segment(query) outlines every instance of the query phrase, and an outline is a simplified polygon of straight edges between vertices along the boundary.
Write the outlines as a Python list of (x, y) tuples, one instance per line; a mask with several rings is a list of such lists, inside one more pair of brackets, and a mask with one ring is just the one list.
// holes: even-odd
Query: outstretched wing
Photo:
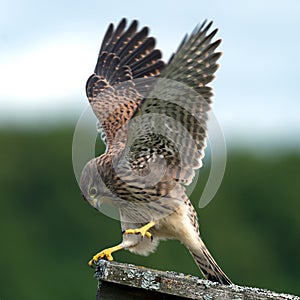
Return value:
[(216, 29), (209, 33), (212, 22), (207, 25), (205, 21), (201, 26), (196, 28), (192, 34), (184, 39), (176, 53), (172, 57), (159, 78), (154, 80), (145, 98), (131, 121), (128, 136), (126, 155), (132, 166), (142, 176), (152, 171), (150, 164), (163, 159), (166, 165), (166, 172), (177, 181), (188, 185), (194, 177), (194, 170), (201, 167), (201, 163), (206, 145), (208, 114), (211, 102), (212, 89), (206, 85), (213, 80), (214, 74), (218, 67), (217, 62), (222, 53), (214, 52), (222, 40), (211, 42), (217, 31)]
[(87, 96), (95, 114), (99, 120), (103, 138), (107, 142), (109, 147), (112, 143), (118, 130), (123, 129), (131, 118), (140, 103), (141, 98), (137, 91), (133, 80), (137, 78), (145, 78), (159, 75), (165, 64), (160, 60), (161, 54), (159, 50), (155, 49), (155, 39), (147, 36), (149, 31), (147, 27), (142, 28), (139, 32), (137, 29), (138, 23), (134, 20), (126, 30), (126, 19), (122, 19), (116, 28), (111, 24), (108, 28), (102, 43), (94, 73), (89, 78), (86, 85), (86, 90)]

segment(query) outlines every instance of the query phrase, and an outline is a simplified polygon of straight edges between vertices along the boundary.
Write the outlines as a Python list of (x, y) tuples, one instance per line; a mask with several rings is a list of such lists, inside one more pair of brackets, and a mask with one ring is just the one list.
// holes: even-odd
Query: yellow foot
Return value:
[(153, 236), (152, 235), (148, 230), (154, 226), (156, 224), (152, 221), (150, 222), (144, 226), (140, 228), (134, 229), (128, 229), (124, 231), (124, 234), (139, 234), (143, 237), (147, 236), (146, 237), (151, 239), (152, 240), (153, 240)]
[(89, 266), (93, 266), (95, 262), (96, 262), (100, 259), (105, 259), (110, 261), (114, 260), (113, 259), (112, 253), (114, 252), (122, 249), (122, 247), (121, 245), (117, 245), (119, 246), (112, 247), (104, 250), (100, 252), (93, 256), (93, 258), (88, 262)]

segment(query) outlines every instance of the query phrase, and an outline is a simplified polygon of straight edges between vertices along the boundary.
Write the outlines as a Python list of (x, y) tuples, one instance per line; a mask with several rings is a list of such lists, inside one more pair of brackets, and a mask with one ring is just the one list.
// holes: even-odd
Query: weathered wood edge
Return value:
[(253, 299), (258, 300), (273, 299), (286, 300), (284, 299), (295, 300), (300, 300), (299, 296), (290, 295), (257, 288), (238, 286), (236, 285), (226, 286), (192, 276), (174, 272), (154, 270), (129, 264), (120, 263), (112, 261), (101, 260), (96, 264), (95, 276), (98, 281), (98, 293), (100, 292), (102, 281), (104, 281), (158, 292), (173, 295), (184, 297), (191, 299)]

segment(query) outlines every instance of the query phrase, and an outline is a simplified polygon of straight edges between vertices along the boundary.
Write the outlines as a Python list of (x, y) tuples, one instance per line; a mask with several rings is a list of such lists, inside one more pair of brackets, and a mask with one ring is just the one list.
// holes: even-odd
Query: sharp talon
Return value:
[(151, 234), (151, 242), (153, 242), (153, 236)]
[(95, 268), (93, 259), (88, 262), (89, 266), (93, 268), (94, 270)]
[(122, 232), (122, 236), (125, 232), (125, 231), (124, 229)]
[(93, 258), (89, 261), (88, 265), (94, 268), (96, 266), (94, 265), (98, 260), (103, 259), (110, 261), (114, 260), (111, 253), (115, 251), (114, 250), (115, 247), (111, 248), (109, 248), (104, 250), (93, 256)]

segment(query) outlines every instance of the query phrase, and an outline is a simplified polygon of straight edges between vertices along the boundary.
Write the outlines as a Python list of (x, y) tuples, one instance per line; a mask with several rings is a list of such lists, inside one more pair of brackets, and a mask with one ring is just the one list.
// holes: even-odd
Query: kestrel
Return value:
[(94, 73), (87, 81), (86, 89), (87, 97), (100, 124), (101, 136), (107, 147), (104, 154), (89, 161), (81, 173), (80, 186), (84, 198), (94, 207), (99, 210), (103, 201), (119, 209), (123, 238), (119, 245), (103, 250), (94, 256), (89, 263), (91, 266), (100, 259), (113, 260), (112, 253), (123, 249), (142, 255), (147, 255), (155, 250), (160, 239), (178, 239), (187, 247), (205, 277), (209, 280), (225, 284), (232, 284), (229, 279), (217, 264), (200, 237), (197, 215), (185, 191), (185, 186), (190, 184), (195, 174), (194, 170), (200, 168), (206, 144), (208, 115), (211, 103), (212, 89), (206, 85), (213, 80), (220, 53), (215, 51), (222, 40), (212, 41), (218, 29), (209, 32), (212, 24), (205, 21), (201, 26), (196, 27), (192, 34), (184, 38), (178, 49), (166, 65), (161, 59), (161, 52), (155, 48), (155, 39), (148, 36), (148, 27), (138, 30), (138, 24), (135, 19), (127, 28), (126, 19), (122, 19), (116, 28), (110, 24), (103, 40)]

